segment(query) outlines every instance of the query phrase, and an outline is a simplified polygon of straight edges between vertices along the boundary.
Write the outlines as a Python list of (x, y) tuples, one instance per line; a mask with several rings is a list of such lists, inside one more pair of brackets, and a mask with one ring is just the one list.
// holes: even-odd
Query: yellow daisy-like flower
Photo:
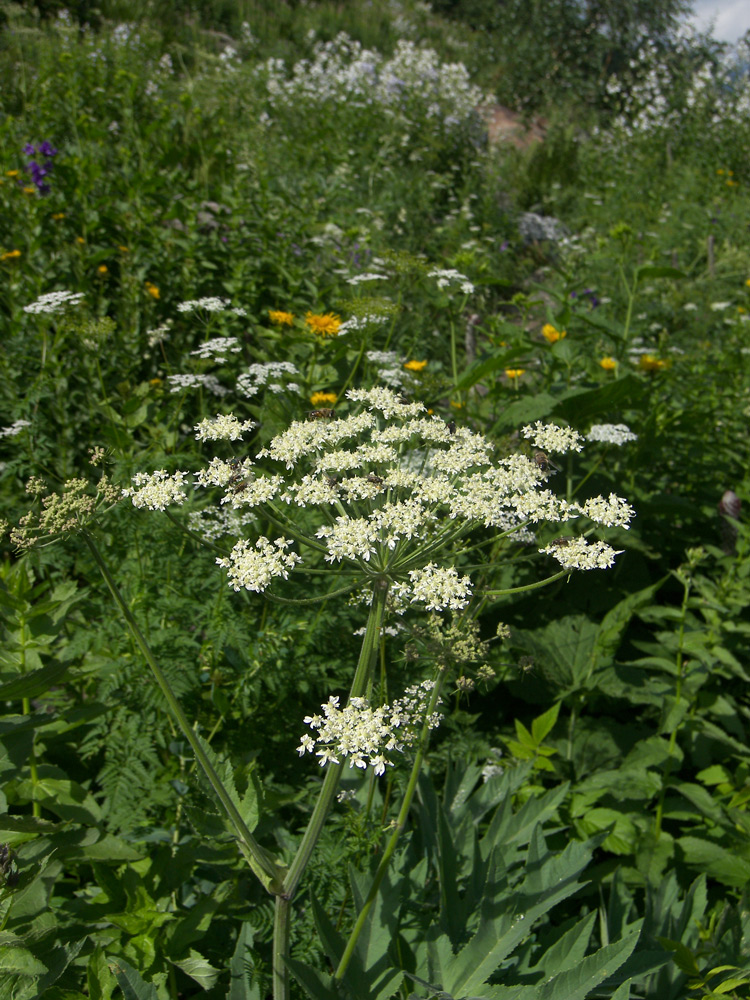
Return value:
[(4, 261), (8, 260), (15, 259), (21, 256), (21, 250), (16, 249), (3, 253), (0, 257), (0, 261)]
[(726, 183), (727, 186), (737, 186), (737, 182), (732, 179), (727, 179), (725, 183)]
[(416, 372), (420, 372), (425, 368), (427, 364), (427, 360), (421, 361), (414, 360), (410, 360), (404, 364), (404, 368), (411, 371)]
[(58, 212), (60, 213), (53, 213), (51, 217), (54, 221), (59, 221), (65, 218), (66, 214), (62, 212)]
[(282, 325), (293, 325), (294, 315), (288, 312), (269, 309), (268, 312), (271, 323), (281, 326)]
[(128, 247), (123, 245), (118, 245), (117, 248), (119, 251), (126, 254), (130, 252)]
[(31, 195), (35, 194), (37, 189), (35, 187), (31, 186), (24, 186), (22, 190), (26, 194)]
[(645, 354), (640, 357), (638, 365), (641, 370), (648, 372), (655, 372), (661, 370), (666, 367), (667, 362), (657, 358), (651, 354)]
[(337, 399), (337, 395), (334, 393), (318, 391), (314, 393), (309, 397), (312, 405), (318, 407), (324, 404), (328, 404), (332, 405), (336, 403)]
[(105, 265), (100, 265), (97, 269), (97, 270), (100, 275), (104, 275), (109, 272), (108, 271), (108, 267)]
[(450, 400), (450, 406), (457, 410), (464, 409), (466, 404), (460, 401)]
[(149, 380), (149, 385), (155, 388), (159, 387), (162, 383), (162, 379), (157, 377), (156, 377)]
[(717, 175), (722, 176), (723, 176), (725, 172), (723, 169), (720, 168), (716, 170)]
[(83, 237), (79, 236), (77, 238), (76, 236), (76, 241), (79, 245), (83, 245), (85, 244), (85, 240)]
[(552, 324), (548, 323), (543, 326), (541, 333), (549, 343), (554, 343), (562, 339), (567, 335), (567, 331), (558, 331)]
[(145, 286), (147, 293), (153, 298), (158, 300), (160, 297), (160, 292), (159, 288), (150, 282), (146, 281)]
[(322, 337), (329, 336), (336, 336), (341, 325), (341, 321), (340, 317), (332, 313), (324, 314), (314, 314), (307, 311), (305, 321), (312, 331), (317, 335)]
[(745, 283), (747, 287), (750, 287), (750, 278), (748, 278)]
[(10, 171), (6, 171), (6, 176), (10, 178), (15, 178), (19, 176), (19, 170), (8, 170)]
[(606, 371), (614, 371), (617, 366), (617, 362), (610, 356), (608, 356), (603, 358), (599, 361), (599, 365)]
[(517, 369), (505, 369), (505, 376), (512, 380), (515, 380), (519, 378), (525, 373), (525, 369)]

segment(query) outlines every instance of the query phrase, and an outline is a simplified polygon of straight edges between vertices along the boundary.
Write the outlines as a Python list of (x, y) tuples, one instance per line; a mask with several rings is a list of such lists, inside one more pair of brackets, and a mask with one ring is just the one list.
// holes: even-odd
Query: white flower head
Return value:
[(121, 494), (126, 497), (131, 497), (133, 505), (138, 508), (147, 508), (153, 510), (164, 510), (172, 504), (182, 505), (187, 498), (183, 488), (187, 483), (188, 473), (178, 471), (172, 474), (167, 473), (166, 470), (159, 470), (151, 474), (140, 472), (132, 477), (133, 487), (124, 489)]
[(74, 293), (67, 291), (59, 291), (45, 294), (41, 296), (34, 302), (24, 307), (24, 312), (31, 314), (51, 314), (63, 312), (66, 308), (80, 304), (84, 298), (84, 293)]
[(243, 539), (236, 543), (228, 558), (217, 558), (216, 563), (227, 570), (230, 586), (236, 591), (243, 589), (258, 592), (263, 592), (276, 577), (287, 579), (290, 571), (303, 560), (295, 553), (286, 551), (291, 544), (288, 539), (278, 538), (271, 542), (264, 536), (259, 536), (253, 548), (248, 540)]
[(204, 360), (214, 360), (221, 361), (226, 360), (226, 356), (231, 353), (237, 353), (242, 350), (236, 337), (225, 336), (221, 336), (209, 340), (204, 343), (198, 348), (190, 352), (192, 356), (196, 356)]
[(605, 542), (601, 541), (589, 543), (584, 537), (560, 538), (554, 543), (539, 550), (543, 554), (551, 555), (566, 569), (578, 569), (585, 570), (610, 568), (614, 563), (614, 559), (617, 554), (621, 554), (622, 550), (615, 550)]
[(541, 421), (537, 421), (532, 425), (527, 425), (521, 429), (524, 437), (531, 440), (533, 444), (542, 449), (560, 454), (564, 454), (570, 451), (580, 452), (583, 448), (583, 438), (578, 432), (571, 428), (563, 427), (553, 424), (545, 424)]
[(217, 297), (206, 297), (196, 300), (190, 300), (181, 302), (177, 304), (177, 310), (182, 313), (188, 313), (202, 310), (209, 313), (222, 312), (228, 309), (231, 304), (231, 300)]
[(206, 418), (193, 428), (196, 432), (195, 437), (197, 441), (209, 441), (224, 440), (235, 441), (241, 439), (244, 433), (254, 428), (258, 425), (252, 420), (241, 421), (232, 414), (225, 415), (220, 414), (213, 418)]
[(628, 442), (637, 440), (637, 435), (631, 431), (627, 425), (623, 424), (598, 424), (592, 426), (586, 436), (588, 441), (596, 441), (620, 446)]

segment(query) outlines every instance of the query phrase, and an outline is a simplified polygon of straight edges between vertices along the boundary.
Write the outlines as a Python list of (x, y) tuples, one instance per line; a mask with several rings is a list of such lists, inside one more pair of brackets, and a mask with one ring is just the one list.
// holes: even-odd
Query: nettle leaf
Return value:
[(638, 942), (641, 925), (640, 920), (627, 936), (616, 942), (604, 946), (593, 954), (583, 958), (573, 967), (563, 971), (539, 987), (539, 1000), (583, 1000), (598, 986), (606, 980), (622, 966), (633, 952)]
[[(198, 739), (202, 748), (227, 791), (233, 803), (251, 832), (257, 827), (260, 815), (260, 797), (258, 793), (260, 789), (257, 777), (252, 770), (249, 774), (247, 787), (242, 797), (238, 793), (235, 782), (235, 775), (233, 766), (229, 758), (218, 756), (213, 749), (199, 734)], [(204, 787), (211, 788), (201, 768), (198, 768)], [(214, 794), (212, 788), (210, 793), (212, 798)]]

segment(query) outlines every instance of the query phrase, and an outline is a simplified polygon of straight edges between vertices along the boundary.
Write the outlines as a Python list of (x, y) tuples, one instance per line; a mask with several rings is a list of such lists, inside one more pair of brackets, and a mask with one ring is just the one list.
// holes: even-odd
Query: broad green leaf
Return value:
[(489, 375), (500, 369), (508, 367), (513, 367), (512, 362), (524, 353), (518, 349), (514, 349), (495, 356), (483, 359), (471, 366), (459, 380), (455, 387), (457, 391), (465, 391)]
[(556, 399), (547, 393), (541, 392), (517, 400), (505, 408), (488, 435), (491, 438), (501, 430), (507, 428), (516, 428), (524, 424), (530, 423), (548, 416), (556, 406)]
[(180, 969), (206, 990), (210, 989), (215, 983), (219, 975), (219, 970), (215, 969), (201, 954), (191, 948), (188, 957), (177, 961), (173, 961), (173, 964)]
[(285, 962), (296, 980), (311, 1000), (341, 1000), (341, 993), (330, 974), (321, 971), (316, 968), (301, 961), (288, 957)]
[(622, 378), (612, 381), (602, 386), (587, 390), (578, 390), (556, 403), (550, 412), (567, 420), (579, 427), (587, 425), (594, 418), (604, 416), (610, 412), (640, 407), (648, 394), (648, 387), (632, 373)]
[(539, 745), (553, 728), (558, 718), (560, 707), (560, 703), (558, 702), (542, 715), (534, 719), (532, 723), (532, 734), (535, 745)]
[(0, 685), (0, 701), (12, 701), (27, 698), (35, 698), (49, 690), (53, 686), (61, 682), (69, 668), (68, 664), (53, 662), (37, 670), (19, 676)]
[(576, 964), (584, 957), (587, 950), (593, 927), (597, 915), (596, 911), (592, 911), (567, 931), (543, 953), (534, 966), (529, 969), (530, 974), (541, 973), (546, 980)]
[(738, 856), (737, 850), (729, 850), (716, 843), (693, 836), (685, 836), (677, 839), (676, 843), (684, 853), (687, 864), (700, 869), (723, 884), (739, 889), (744, 887), (750, 879), (750, 861)]
[(640, 926), (640, 921), (636, 929), (619, 941), (606, 945), (593, 954), (584, 958), (573, 968), (565, 970), (551, 980), (542, 984), (539, 989), (539, 1000), (583, 1000), (593, 990), (607, 979), (620, 968), (632, 953), (638, 942)]
[(664, 277), (679, 280), (687, 279), (687, 275), (682, 271), (676, 268), (667, 266), (660, 266), (644, 265), (636, 269), (636, 277), (639, 282), (645, 278), (659, 278)]
[(116, 978), (126, 1000), (159, 1000), (156, 987), (151, 983), (146, 983), (138, 971), (131, 966), (123, 958), (114, 958), (109, 960), (110, 969)]

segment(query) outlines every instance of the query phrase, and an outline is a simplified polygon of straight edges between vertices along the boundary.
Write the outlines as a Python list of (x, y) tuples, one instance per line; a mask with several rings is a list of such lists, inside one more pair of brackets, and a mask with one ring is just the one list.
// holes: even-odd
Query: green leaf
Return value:
[(287, 958), (286, 963), (297, 981), (311, 1000), (341, 1000), (341, 994), (338, 985), (334, 983), (332, 976), (300, 961), (292, 958)]
[(532, 734), (536, 747), (540, 744), (553, 728), (558, 718), (560, 707), (560, 702), (558, 702), (542, 715), (533, 720), (532, 725)]
[(43, 694), (63, 679), (69, 668), (68, 664), (53, 662), (39, 669), (17, 677), (0, 685), (0, 701), (10, 701), (37, 697)]
[(230, 974), (230, 985), (225, 1000), (261, 1000), (258, 983), (251, 984), (248, 975), (247, 967), (250, 961), (246, 956), (248, 951), (252, 948), (254, 938), (252, 925), (247, 921), (242, 922), (229, 968)]
[(201, 955), (197, 951), (190, 949), (188, 957), (178, 961), (173, 961), (174, 965), (179, 968), (206, 990), (210, 989), (215, 983), (219, 975), (219, 970), (216, 969)]
[(146, 983), (138, 972), (122, 958), (110, 959), (110, 970), (115, 976), (126, 1000), (159, 1000), (156, 987), (151, 983)]
[(503, 369), (509, 366), (511, 362), (520, 356), (521, 352), (515, 349), (481, 360), (469, 367), (456, 385), (456, 391), (465, 391), (490, 374), (502, 368)]
[(611, 381), (602, 386), (587, 390), (577, 390), (567, 395), (554, 406), (550, 412), (556, 416), (560, 416), (579, 427), (589, 423), (593, 418), (603, 416), (613, 411), (620, 411), (626, 408), (637, 409), (643, 404), (648, 395), (648, 387), (636, 375), (630, 374), (622, 378)]
[(508, 428), (516, 428), (523, 424), (531, 423), (547, 416), (554, 410), (557, 402), (554, 397), (547, 393), (542, 392), (522, 397), (506, 407), (489, 433), (490, 438), (503, 429)]
[(676, 844), (684, 853), (687, 864), (706, 872), (710, 876), (731, 887), (740, 889), (744, 887), (750, 879), (750, 862), (738, 856), (737, 852), (725, 848), (716, 843), (692, 836), (685, 836), (677, 839)]
[(634, 950), (638, 942), (641, 921), (639, 921), (628, 935), (620, 940), (603, 947), (593, 954), (584, 958), (573, 968), (565, 970), (548, 982), (543, 983), (539, 989), (539, 1000), (557, 1000), (562, 997), (566, 1000), (583, 1000), (594, 989), (606, 980), (622, 966)]

